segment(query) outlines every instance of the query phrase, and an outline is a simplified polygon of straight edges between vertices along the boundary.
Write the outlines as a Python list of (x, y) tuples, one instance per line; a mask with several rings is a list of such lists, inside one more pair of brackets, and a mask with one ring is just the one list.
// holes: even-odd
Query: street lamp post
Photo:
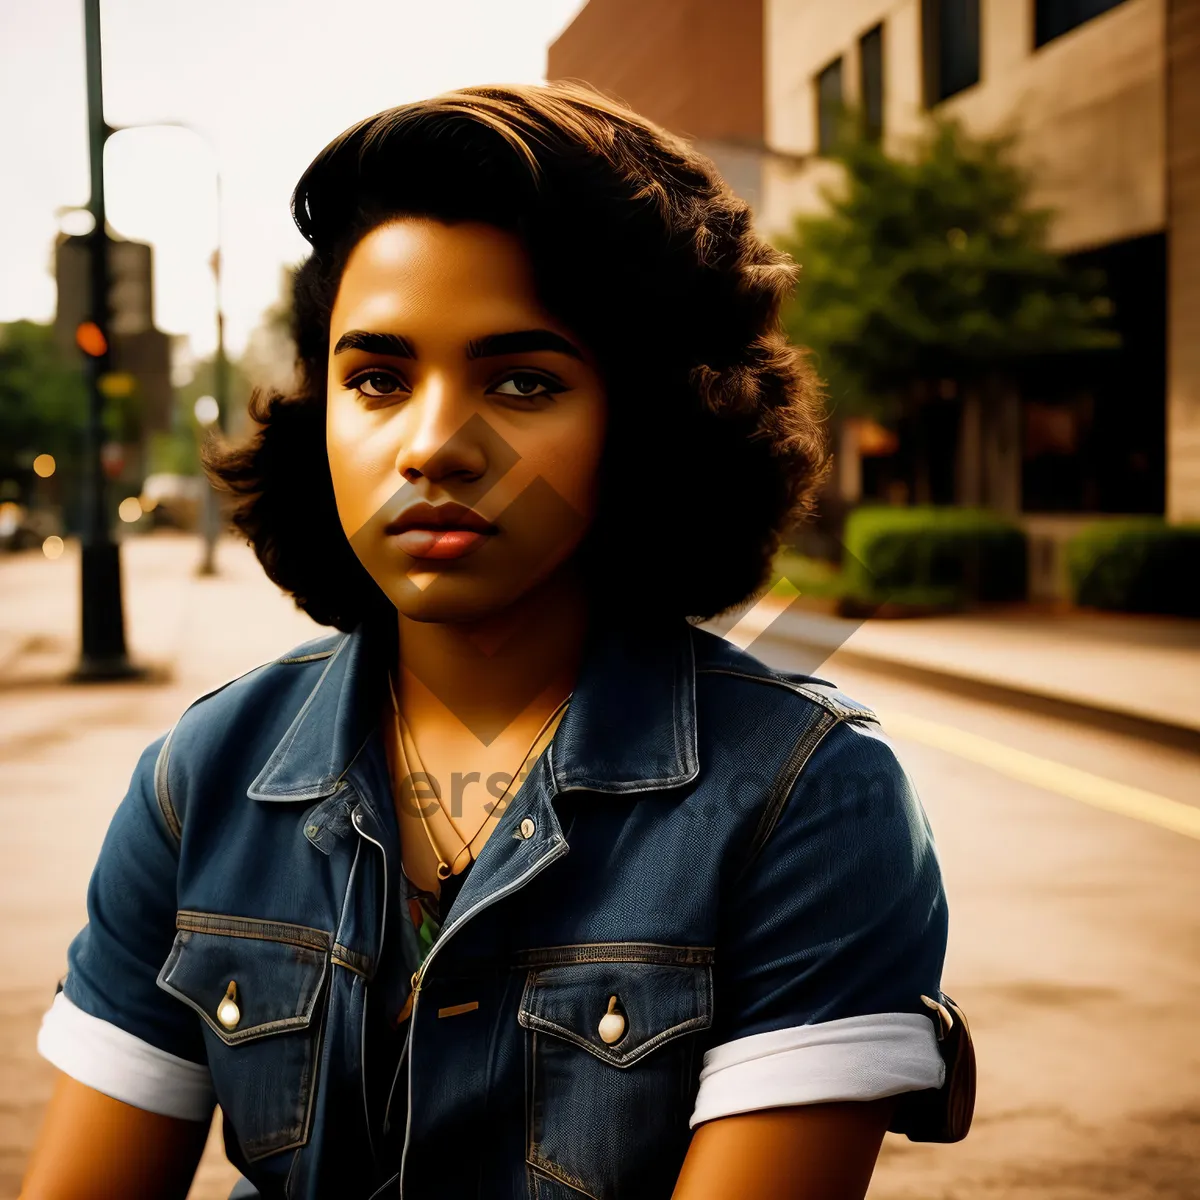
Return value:
[(89, 243), (90, 270), (89, 317), (77, 330), (77, 342), (84, 353), (89, 402), (86, 430), (84, 505), (81, 544), (81, 655), (73, 676), (82, 680), (127, 678), (139, 674), (128, 659), (125, 639), (119, 545), (110, 535), (106, 483), (102, 460), (105, 401), (102, 383), (108, 370), (110, 352), (108, 310), (109, 273), (103, 166), (104, 144), (111, 131), (104, 121), (99, 0), (84, 0), (87, 93), (91, 187), (89, 209), (94, 221)]
[[(109, 241), (107, 229), (104, 178), (104, 149), (108, 138), (118, 130), (104, 120), (100, 0), (84, 0), (85, 48), (91, 191), (88, 208), (93, 224), (89, 242), (90, 275), (87, 319), (78, 328), (75, 340), (84, 354), (89, 403), (85, 435), (85, 474), (81, 547), (81, 654), (73, 676), (79, 680), (129, 678), (143, 673), (128, 660), (125, 638), (119, 544), (111, 537), (103, 460), (105, 397), (103, 384), (109, 368), (111, 352), (109, 321)], [(221, 296), (221, 180), (219, 167), (215, 170), (217, 201), (217, 248), (211, 261), (216, 289), (217, 346), (214, 365), (215, 425), (220, 430), (227, 407), (227, 363), (224, 345), (224, 320)], [(206, 487), (204, 511), (204, 550), (199, 573), (214, 574), (214, 548), (219, 534), (219, 505), (211, 483)], [(198, 130), (181, 122), (154, 123), (184, 128), (208, 142)]]
[[(216, 543), (219, 533), (219, 507), (215, 490), (211, 483), (207, 483), (204, 491), (201, 517), (204, 542), (204, 554), (197, 571), (198, 575), (212, 575), (216, 573), (214, 560)], [(204, 395), (195, 400), (194, 415), (206, 436), (220, 427), (222, 409), (219, 399), (213, 395)], [(218, 359), (215, 364), (218, 388), (221, 369), (220, 352), (218, 348)]]
[[(220, 177), (218, 172), (217, 178), (218, 208), (218, 246), (211, 259), (216, 293), (217, 344), (215, 353), (213, 378), (215, 409), (215, 418), (210, 424), (218, 433), (222, 430), (228, 406), (227, 388), (228, 370), (224, 341), (224, 319), (221, 288), (220, 202)], [(204, 492), (203, 519), (204, 550), (197, 574), (208, 576), (216, 574), (215, 551), (220, 532), (220, 506), (218, 494), (211, 482), (206, 479)]]

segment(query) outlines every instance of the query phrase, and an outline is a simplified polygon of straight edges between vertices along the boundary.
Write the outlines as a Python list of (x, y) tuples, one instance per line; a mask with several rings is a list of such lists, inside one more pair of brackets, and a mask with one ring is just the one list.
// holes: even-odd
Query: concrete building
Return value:
[[(1200, 136), (1200, 0), (652, 0), (591, 0), (549, 50), (548, 78), (583, 78), (694, 142), (714, 159), (770, 237), (787, 233), (796, 214), (820, 209), (822, 188), (837, 181), (838, 167), (825, 154), (841, 103), (857, 104), (889, 149), (901, 154), (933, 109), (950, 113), (973, 134), (1010, 133), (1034, 183), (1031, 202), (1055, 210), (1050, 247), (1082, 265), (1105, 271), (1124, 347), (1099, 370), (1072, 372), (1006, 400), (991, 429), (972, 432), (960, 413), (944, 450), (952, 458), (968, 436), (983, 437), (988, 479), (971, 484), (969, 471), (943, 471), (939, 494), (907, 499), (985, 503), (1020, 514), (1034, 541), (1034, 594), (1062, 592), (1061, 545), (1081, 525), (1111, 515), (1166, 513), (1170, 520), (1200, 520)], [(843, 499), (900, 497), (887, 481), (886, 462), (898, 443), (882, 429), (849, 429), (840, 454)]]
[[(760, 218), (767, 229), (786, 228), (793, 212), (819, 204), (814, 187), (833, 173), (829, 163), (811, 161), (818, 153), (818, 79), (826, 67), (841, 62), (841, 99), (858, 103), (863, 95), (864, 37), (877, 31), (881, 41), (882, 134), (887, 147), (901, 151), (930, 108), (945, 107), (975, 133), (1016, 132), (1020, 156), (1034, 169), (1034, 203), (1053, 206), (1059, 213), (1051, 234), (1054, 248), (1067, 252), (1164, 230), (1166, 213), (1165, 0), (1106, 0), (1109, 10), (1037, 45), (1038, 11), (1104, 8), (1105, 0), (1071, 4), (1054, 0), (866, 0), (766, 0), (767, 142), (797, 155), (803, 165), (788, 172), (774, 164)], [(939, 39), (939, 21), (950, 27)]]
[[(929, 110), (947, 111), (974, 134), (1010, 133), (1033, 182), (1032, 203), (1054, 209), (1051, 248), (1106, 273), (1125, 347), (1096, 383), (1023, 396), (1012, 427), (1020, 446), (1007, 508), (1019, 510), (1034, 542), (1034, 594), (1057, 595), (1063, 588), (1059, 547), (1078, 526), (1107, 514), (1165, 512), (1171, 520), (1200, 520), (1200, 137), (1200, 0), (839, 0), (765, 0), (766, 143), (784, 152), (765, 161), (759, 221), (768, 233), (784, 233), (798, 212), (819, 210), (821, 187), (837, 181), (837, 166), (821, 155), (835, 109), (844, 101), (862, 109), (889, 149), (901, 154)], [(843, 491), (861, 486), (864, 464), (845, 446)]]

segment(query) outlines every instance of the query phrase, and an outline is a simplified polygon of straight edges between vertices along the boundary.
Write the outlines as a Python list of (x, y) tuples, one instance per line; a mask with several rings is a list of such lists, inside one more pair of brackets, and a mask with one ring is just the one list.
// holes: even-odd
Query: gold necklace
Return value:
[[(475, 860), (470, 847), (490, 821), (502, 813), (517, 776), (512, 776), (504, 792), (469, 839), (464, 840), (445, 809), (436, 779), (426, 776), (430, 782), (437, 802), (451, 831), (462, 845), (450, 864), (446, 862), (434, 839), (426, 818), (423, 805), (418, 804), (417, 809), (421, 824), (437, 862), (436, 875), (442, 882), (458, 872), (456, 868), (464, 852), (468, 855), (468, 864)], [(388, 675), (399, 754), (407, 769), (407, 754), (404, 748), (404, 726), (400, 711), (393, 673), (389, 670)], [(546, 731), (561, 713), (570, 699), (570, 692), (544, 722), (530, 744), (521, 762), (523, 768)], [(415, 752), (416, 745), (410, 734)]]

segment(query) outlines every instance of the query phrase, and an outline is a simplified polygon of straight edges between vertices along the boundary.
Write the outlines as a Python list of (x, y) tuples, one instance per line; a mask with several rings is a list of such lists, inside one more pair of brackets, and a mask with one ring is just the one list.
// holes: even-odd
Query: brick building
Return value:
[(552, 80), (581, 79), (620, 99), (651, 120), (690, 139), (715, 162), (725, 179), (740, 196), (756, 208), (761, 203), (765, 118), (763, 5), (755, 0), (590, 0), (548, 50), (547, 77)]

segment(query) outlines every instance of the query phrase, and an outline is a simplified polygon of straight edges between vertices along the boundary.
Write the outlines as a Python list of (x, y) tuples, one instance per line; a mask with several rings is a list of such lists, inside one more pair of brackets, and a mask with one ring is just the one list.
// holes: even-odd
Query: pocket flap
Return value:
[[(213, 914), (178, 913), (178, 929), (171, 953), (158, 976), (157, 985), (195, 1009), (222, 1041), (231, 1046), (273, 1034), (309, 1027), (329, 963), (329, 936), (321, 931), (298, 925)], [(228, 997), (237, 1008), (226, 1008), (224, 1022), (218, 1014)]]
[[(520, 1025), (564, 1038), (615, 1067), (628, 1067), (678, 1035), (712, 1025), (712, 967), (695, 948), (679, 948), (680, 961), (632, 961), (628, 956), (633, 947), (623, 943), (624, 958), (617, 961), (572, 961), (536, 967), (529, 972), (519, 1015)], [(648, 947), (662, 960), (670, 947)]]

